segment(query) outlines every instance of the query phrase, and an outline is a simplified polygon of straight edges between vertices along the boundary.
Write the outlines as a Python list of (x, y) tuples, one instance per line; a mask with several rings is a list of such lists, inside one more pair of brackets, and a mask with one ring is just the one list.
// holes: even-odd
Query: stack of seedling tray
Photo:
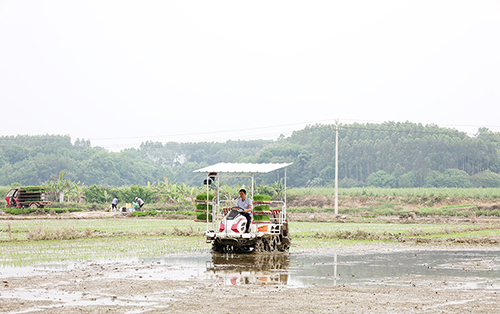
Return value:
[[(214, 196), (211, 194), (208, 195), (208, 201), (207, 198), (207, 194), (205, 193), (201, 193), (196, 196), (196, 201), (195, 199), (196, 206), (195, 204), (196, 208), (195, 212), (197, 212), (195, 221), (198, 222), (212, 222), (212, 216), (213, 204), (212, 206)], [(207, 210), (208, 212), (208, 218), (207, 215)]]
[(42, 187), (35, 186), (33, 187), (23, 187), (19, 188), (19, 202), (26, 202), (39, 201), (43, 200), (44, 193), (46, 193), (46, 189)]
[(253, 220), (256, 222), (270, 222), (270, 218), (269, 214), (271, 201), (271, 197), (268, 195), (254, 195), (253, 197), (254, 211)]

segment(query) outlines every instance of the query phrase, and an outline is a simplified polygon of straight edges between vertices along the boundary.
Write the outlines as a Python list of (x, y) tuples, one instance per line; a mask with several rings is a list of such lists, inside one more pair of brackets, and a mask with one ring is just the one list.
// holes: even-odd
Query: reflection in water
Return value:
[(253, 254), (235, 255), (212, 254), (212, 261), (207, 263), (205, 274), (214, 279), (221, 285), (264, 284), (282, 285), (299, 287), (319, 285), (396, 285), (439, 285), (444, 283), (448, 286), (475, 288), (500, 288), (500, 251), (428, 251), (410, 250), (401, 252), (340, 253), (318, 254), (305, 253), (299, 254)]
[(357, 253), (318, 254), (294, 254), (290, 269), (288, 281), (288, 286), (337, 285), (414, 285), (418, 284), (433, 285), (445, 283), (450, 286), (473, 288), (500, 288), (500, 251), (454, 251), (446, 250), (440, 251), (436, 250), (429, 251), (410, 250), (405, 251)]
[(268, 254), (264, 253), (258, 254), (225, 254), (213, 253), (211, 264), (207, 265), (207, 273), (217, 280), (220, 285), (262, 284), (265, 285), (286, 285), (288, 280), (288, 270), (290, 265), (289, 254)]

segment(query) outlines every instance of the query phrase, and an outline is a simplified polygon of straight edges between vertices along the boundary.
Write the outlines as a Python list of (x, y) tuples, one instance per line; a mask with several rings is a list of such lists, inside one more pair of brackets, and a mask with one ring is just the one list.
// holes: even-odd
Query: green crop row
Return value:
[(83, 211), (83, 209), (77, 208), (40, 208), (36, 209), (26, 208), (4, 208), (3, 211), (10, 214), (16, 215), (25, 214), (29, 214), (35, 212), (44, 212), (51, 213), (49, 212), (62, 213), (75, 212), (79, 211)]
[(164, 214), (183, 215), (192, 215), (196, 214), (195, 212), (191, 211), (187, 211), (183, 210), (179, 211), (160, 211), (152, 210), (146, 211), (148, 210), (144, 211), (136, 211), (132, 212), (132, 216), (139, 217), (150, 216), (154, 216)]
[[(359, 215), (365, 217), (388, 216), (396, 215), (405, 216), (416, 214), (418, 216), (430, 216), (434, 215), (441, 216), (496, 216), (500, 217), (500, 210), (494, 209), (480, 209), (475, 205), (446, 206), (440, 208), (420, 207), (416, 210), (404, 210), (399, 206), (391, 204), (384, 204), (377, 206), (372, 206), (356, 208), (338, 208), (338, 214), (345, 215)], [(286, 212), (291, 213), (334, 213), (334, 208), (293, 207), (289, 207)]]
[[(394, 196), (417, 197), (457, 197), (480, 198), (500, 198), (500, 189), (496, 188), (396, 188), (387, 188), (366, 187), (362, 188), (338, 188), (338, 195), (353, 196)], [(288, 196), (324, 195), (335, 195), (335, 188), (290, 188), (287, 192)]]

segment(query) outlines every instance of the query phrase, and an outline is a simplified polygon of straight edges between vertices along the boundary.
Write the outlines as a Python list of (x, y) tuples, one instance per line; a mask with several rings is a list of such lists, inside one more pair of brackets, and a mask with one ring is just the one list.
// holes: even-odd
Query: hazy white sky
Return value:
[(73, 138), (91, 139), (92, 143), (116, 151), (129, 147), (137, 147), (142, 141), (221, 141), (229, 139), (274, 139), (315, 123), (336, 123), (401, 121), (454, 127), (473, 135), (481, 125), (500, 132), (500, 1), (417, 0), (368, 1), (214, 1), (34, 0), (0, 0), (0, 102), (3, 117), (0, 126), (0, 135), (35, 134), (68, 134)]

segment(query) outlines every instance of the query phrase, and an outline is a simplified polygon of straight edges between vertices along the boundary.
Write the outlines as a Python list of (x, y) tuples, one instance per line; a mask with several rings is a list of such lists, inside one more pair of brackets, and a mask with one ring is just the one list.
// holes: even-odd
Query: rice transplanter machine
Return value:
[[(260, 164), (238, 163), (221, 163), (192, 171), (196, 173), (206, 173), (206, 197), (196, 200), (197, 205), (201, 205), (203, 214), (197, 215), (197, 221), (206, 223), (206, 229), (205, 234), (207, 242), (211, 242), (213, 250), (219, 252), (259, 252), (288, 251), (291, 243), (288, 225), (286, 207), (286, 167), (292, 163), (271, 164), (273, 163)], [(244, 177), (251, 178), (251, 190), (247, 192), (247, 197), (253, 200), (253, 217), (249, 233), (245, 233), (247, 220), (241, 213), (242, 209), (235, 207), (235, 200), (222, 199), (219, 183), (221, 177)], [(282, 198), (277, 200), (263, 199), (256, 195), (254, 200), (254, 178), (255, 174), (272, 172), (284, 168), (284, 192)], [(210, 195), (210, 185), (215, 185), (215, 194)]]

